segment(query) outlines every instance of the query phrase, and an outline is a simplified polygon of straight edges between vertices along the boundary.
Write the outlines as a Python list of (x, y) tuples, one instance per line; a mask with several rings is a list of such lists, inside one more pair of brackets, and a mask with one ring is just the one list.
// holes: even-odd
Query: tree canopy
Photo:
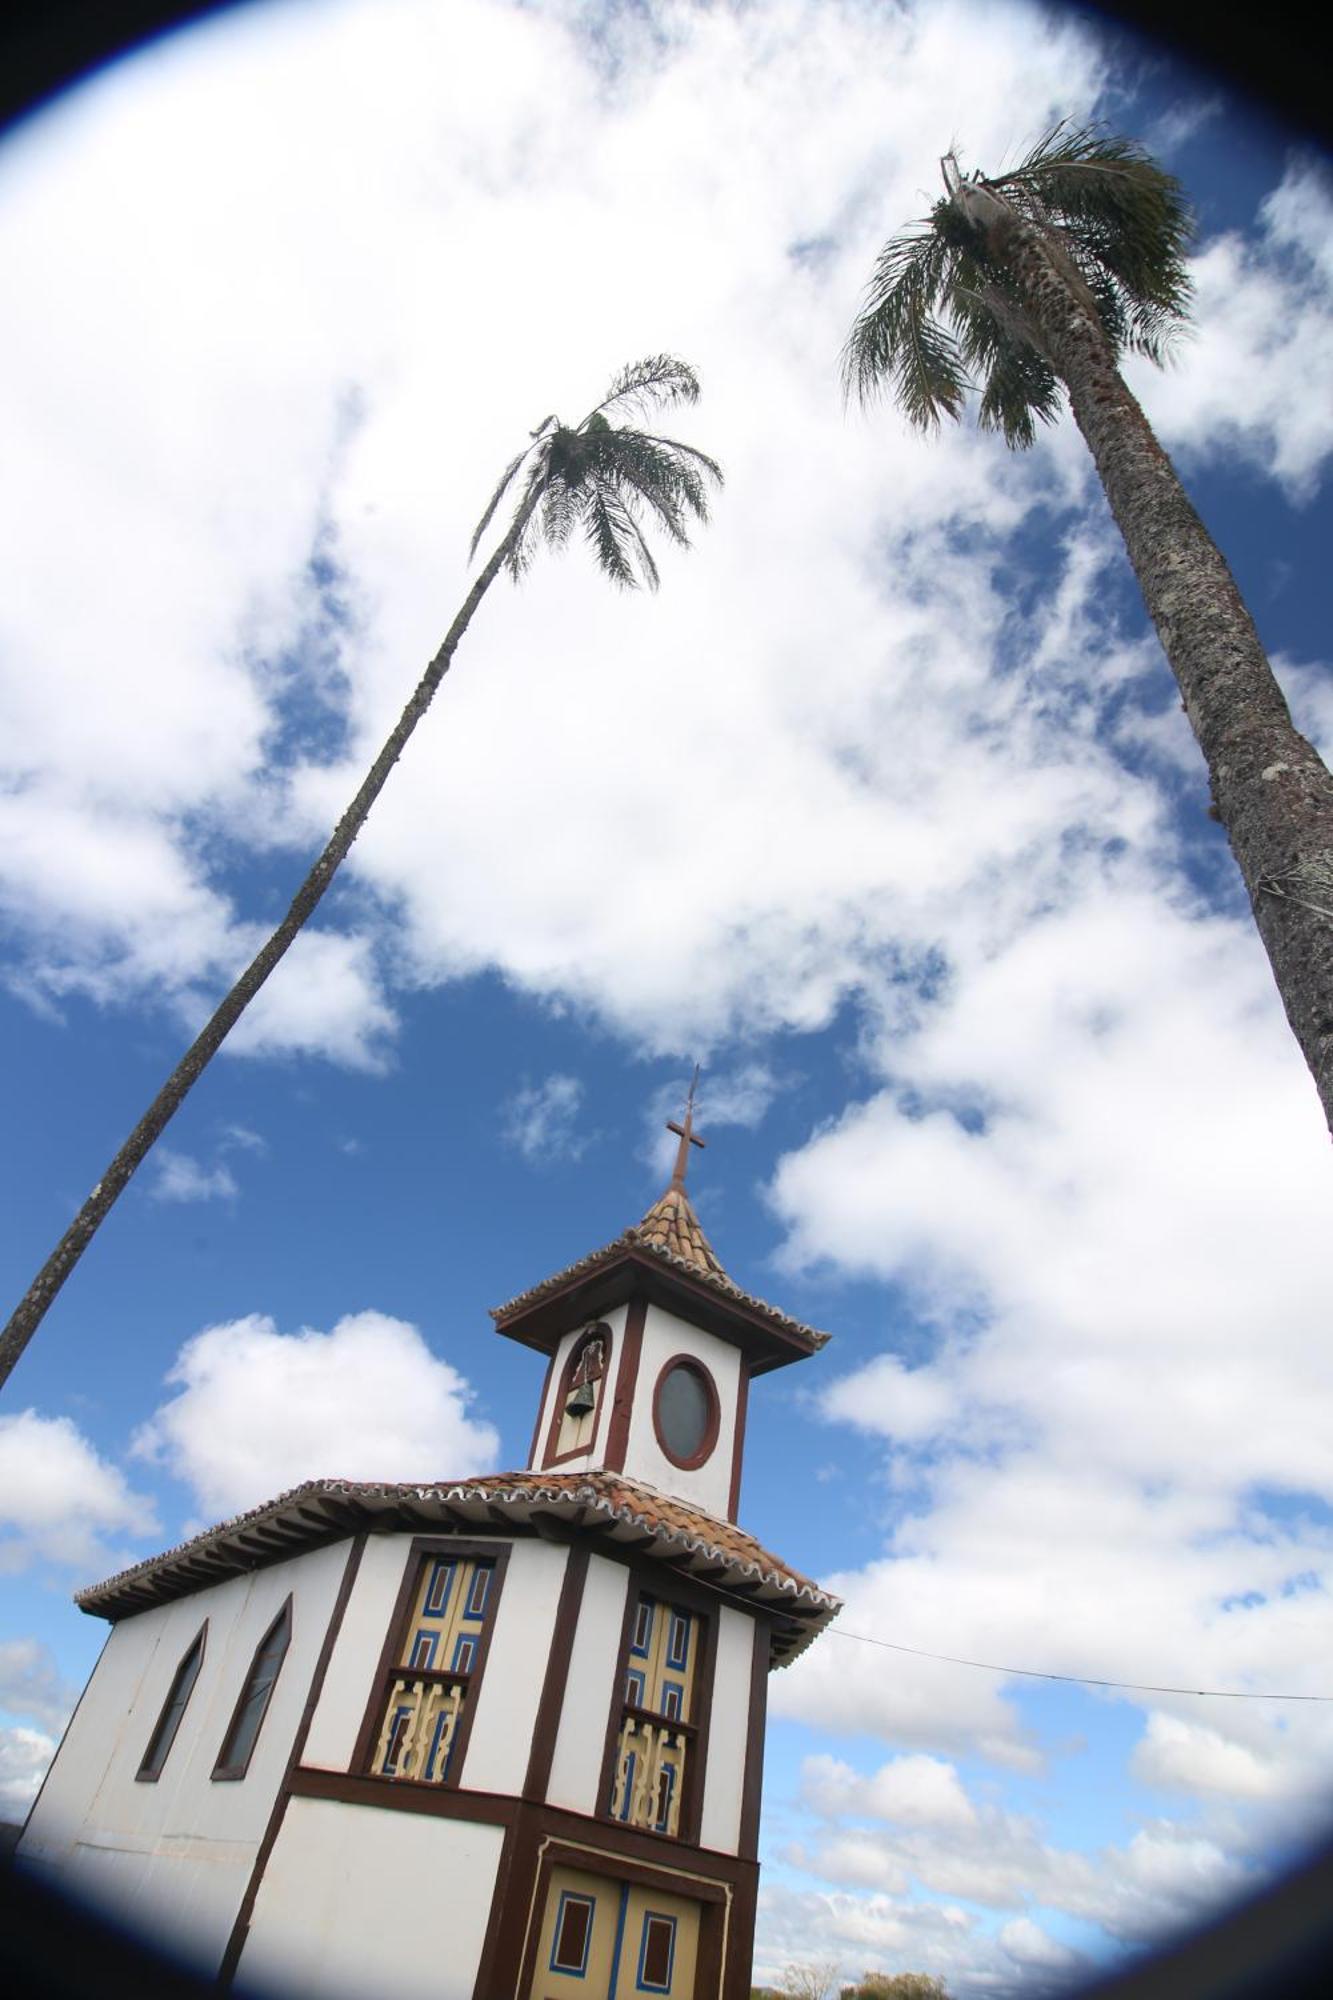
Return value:
[(917, 428), (934, 429), (944, 417), (958, 420), (975, 393), (978, 423), (1020, 449), (1034, 442), (1037, 421), (1052, 422), (1059, 412), (1059, 382), (1020, 282), (992, 232), (982, 227), (977, 210), (984, 199), (1039, 229), (1067, 278), (1093, 307), (1115, 356), (1134, 351), (1162, 364), (1187, 320), (1193, 292), (1185, 260), (1193, 235), (1193, 212), (1181, 184), (1133, 141), (1094, 127), (1062, 124), (1045, 134), (1014, 169), (995, 177), (961, 174), (954, 153), (941, 162), (946, 190), (926, 217), (884, 243), (842, 355), (844, 392), (867, 404), (890, 392)]

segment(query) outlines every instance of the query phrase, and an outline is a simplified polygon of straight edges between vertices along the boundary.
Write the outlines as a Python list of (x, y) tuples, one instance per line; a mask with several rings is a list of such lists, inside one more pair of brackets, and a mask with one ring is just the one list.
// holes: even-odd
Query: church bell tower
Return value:
[(814, 1354), (828, 1338), (743, 1291), (729, 1279), (698, 1220), (685, 1187), (690, 1149), (706, 1143), (695, 1131), (693, 1085), (682, 1122), (668, 1124), (680, 1142), (670, 1185), (639, 1222), (614, 1243), (590, 1254), (495, 1311), (496, 1330), (547, 1355), (548, 1367), (527, 1465), (531, 1472), (612, 1472), (679, 1498), (724, 1521), (737, 1521), (750, 1379)]

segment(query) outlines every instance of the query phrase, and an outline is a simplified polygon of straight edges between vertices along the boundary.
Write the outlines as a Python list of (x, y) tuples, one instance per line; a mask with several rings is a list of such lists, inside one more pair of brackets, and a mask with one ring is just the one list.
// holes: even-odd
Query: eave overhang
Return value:
[(741, 1350), (752, 1374), (761, 1374), (812, 1355), (827, 1343), (829, 1335), (807, 1326), (716, 1275), (656, 1247), (637, 1241), (632, 1231), (491, 1312), (498, 1332), (549, 1355), (571, 1327), (600, 1315), (639, 1295), (731, 1342)]
[(557, 1539), (589, 1537), (610, 1552), (618, 1551), (691, 1577), (771, 1621), (771, 1664), (784, 1665), (796, 1657), (840, 1610), (840, 1600), (774, 1556), (742, 1530), (657, 1491), (610, 1473), (504, 1474), (445, 1484), (415, 1485), (315, 1480), (75, 1595), (79, 1609), (114, 1622), (226, 1580), (363, 1532), (502, 1536), (509, 1530)]

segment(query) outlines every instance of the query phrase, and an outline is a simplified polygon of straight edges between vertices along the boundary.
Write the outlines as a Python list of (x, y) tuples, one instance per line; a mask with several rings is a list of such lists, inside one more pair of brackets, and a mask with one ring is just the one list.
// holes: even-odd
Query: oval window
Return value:
[(667, 1457), (682, 1467), (694, 1467), (707, 1458), (716, 1440), (719, 1412), (716, 1390), (706, 1370), (694, 1361), (679, 1359), (668, 1363), (658, 1380), (654, 1404), (654, 1417), (658, 1441)]

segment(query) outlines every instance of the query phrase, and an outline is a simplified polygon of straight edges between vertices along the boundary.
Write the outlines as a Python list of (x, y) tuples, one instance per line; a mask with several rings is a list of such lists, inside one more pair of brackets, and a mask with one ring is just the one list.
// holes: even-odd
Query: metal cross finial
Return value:
[(667, 1129), (679, 1136), (679, 1147), (670, 1186), (684, 1190), (690, 1145), (703, 1148), (707, 1143), (693, 1132), (693, 1115), (695, 1095), (699, 1076), (699, 1065), (696, 1064), (688, 1094), (683, 1124), (667, 1120)]

